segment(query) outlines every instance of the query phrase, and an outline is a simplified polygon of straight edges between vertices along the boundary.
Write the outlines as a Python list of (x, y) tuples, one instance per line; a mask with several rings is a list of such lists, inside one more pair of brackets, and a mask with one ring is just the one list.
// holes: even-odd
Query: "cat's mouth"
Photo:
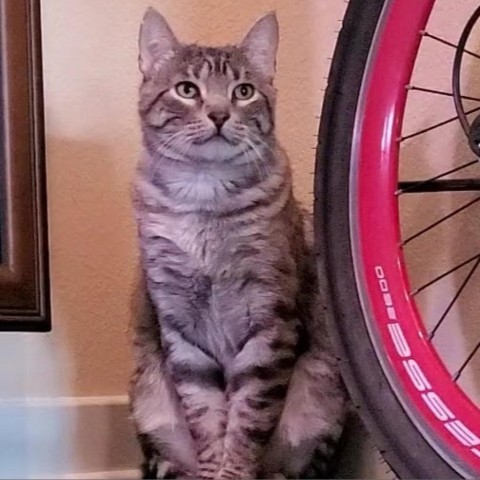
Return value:
[(195, 140), (193, 143), (199, 145), (204, 145), (208, 143), (216, 144), (217, 145), (226, 144), (234, 146), (235, 144), (234, 142), (229, 139), (221, 132), (215, 132), (215, 133), (204, 139)]

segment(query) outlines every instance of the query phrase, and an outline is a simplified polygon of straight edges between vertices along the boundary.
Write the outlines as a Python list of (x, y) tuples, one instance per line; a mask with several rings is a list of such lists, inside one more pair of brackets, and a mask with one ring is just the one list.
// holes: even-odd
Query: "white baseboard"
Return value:
[[(48, 480), (136, 480), (141, 478), (141, 472), (138, 470), (118, 470), (116, 471), (100, 472), (84, 473), (68, 474), (57, 476), (49, 476)], [(46, 480), (48, 479), (44, 476), (34, 476), (29, 478), (32, 480)]]
[(129, 417), (128, 398), (124, 396), (107, 396), (105, 397), (73, 397), (0, 400), (0, 478), (39, 478), (87, 479), (139, 478), (138, 470), (140, 455), (132, 424)]
[(128, 395), (117, 395), (115, 396), (99, 396), (77, 397), (40, 397), (0, 399), (0, 408), (11, 406), (40, 407), (69, 407), (98, 406), (119, 405), (128, 406)]

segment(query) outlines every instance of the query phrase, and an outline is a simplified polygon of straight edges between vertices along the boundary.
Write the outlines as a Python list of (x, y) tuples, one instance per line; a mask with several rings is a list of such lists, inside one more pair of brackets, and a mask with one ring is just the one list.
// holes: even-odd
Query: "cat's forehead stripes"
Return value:
[[(186, 60), (189, 64), (188, 68), (189, 74), (193, 74), (196, 79), (204, 81), (211, 76), (223, 76), (232, 81), (236, 81), (240, 79), (242, 71), (245, 68), (241, 64), (241, 60), (239, 56), (232, 58), (231, 52), (218, 49), (206, 48), (197, 48), (195, 52), (191, 52), (192, 54), (187, 56)], [(235, 65), (235, 63), (240, 63), (240, 65)]]

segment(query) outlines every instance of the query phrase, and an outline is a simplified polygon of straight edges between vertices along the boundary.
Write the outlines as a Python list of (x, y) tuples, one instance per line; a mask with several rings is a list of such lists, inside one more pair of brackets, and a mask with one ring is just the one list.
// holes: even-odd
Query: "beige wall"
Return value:
[(279, 136), (291, 157), (295, 168), (298, 193), (306, 203), (310, 202), (314, 138), (329, 61), (344, 4), (342, 0), (242, 0), (172, 0), (168, 1), (118, 0), (43, 0), (42, 5), (45, 92), (53, 322), (53, 333), (46, 335), (12, 335), (0, 337), (0, 348), (9, 350), (17, 365), (7, 382), (9, 396), (66, 396), (113, 395), (125, 393), (130, 363), (130, 355), (127, 330), (130, 296), (135, 276), (136, 252), (135, 235), (129, 196), (130, 184), (140, 144), (136, 113), (136, 100), (138, 83), (136, 42), (139, 23), (147, 5), (152, 4), (165, 14), (180, 37), (186, 40), (217, 44), (236, 42), (258, 16), (274, 8), (278, 13), (282, 34), (279, 62)]

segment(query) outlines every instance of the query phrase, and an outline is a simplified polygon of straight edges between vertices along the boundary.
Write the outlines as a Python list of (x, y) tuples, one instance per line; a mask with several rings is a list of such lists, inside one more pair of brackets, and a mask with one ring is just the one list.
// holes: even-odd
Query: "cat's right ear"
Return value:
[(173, 56), (174, 50), (179, 43), (164, 17), (155, 9), (150, 7), (147, 10), (144, 16), (140, 30), (139, 43), (139, 67), (145, 78), (151, 78), (161, 68), (162, 64)]

